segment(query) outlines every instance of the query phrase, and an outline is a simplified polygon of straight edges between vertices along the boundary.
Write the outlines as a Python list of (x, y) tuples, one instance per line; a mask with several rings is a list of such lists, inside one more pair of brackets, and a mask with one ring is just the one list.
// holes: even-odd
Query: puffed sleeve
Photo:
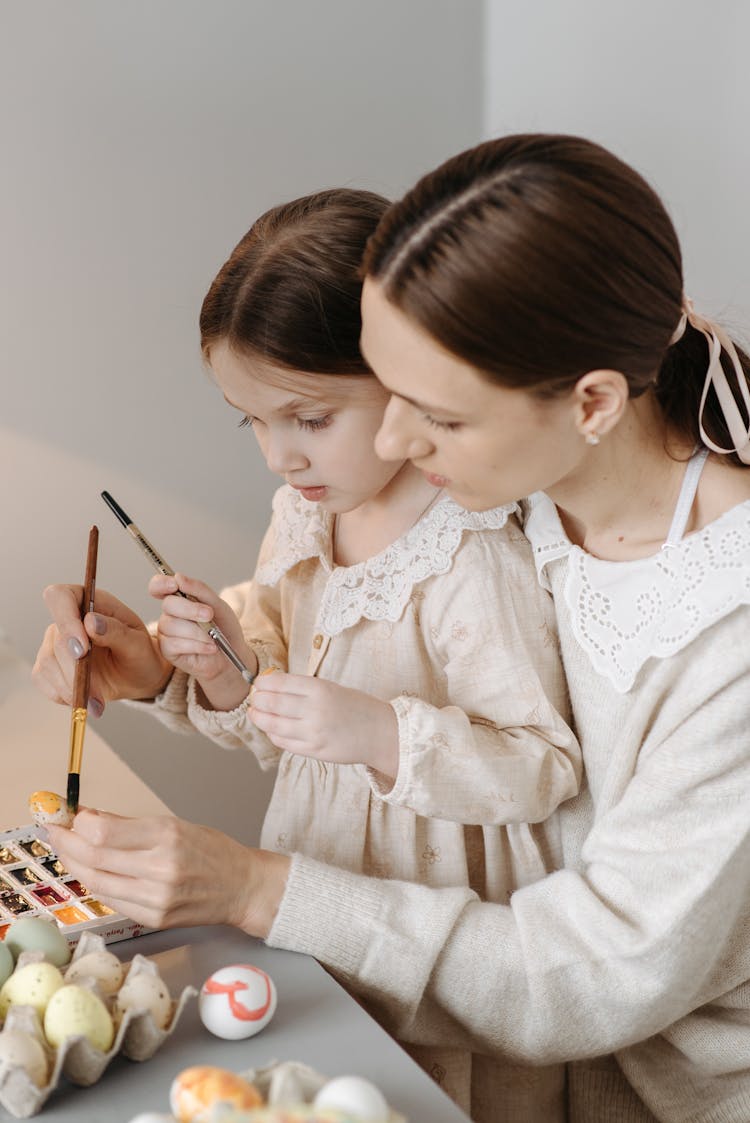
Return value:
[(442, 677), (442, 692), (449, 704), (436, 706), (414, 697), (400, 696), (390, 701), (398, 719), (399, 769), (392, 787), (378, 773), (371, 773), (371, 784), (380, 797), (420, 814), (469, 824), (490, 825), (544, 821), (562, 802), (577, 794), (582, 771), (579, 745), (567, 722), (569, 704), (556, 636), (553, 600), (538, 584), (529, 543), (513, 520), (501, 529), (467, 533), (448, 573), (426, 582), (420, 614), (435, 674)]

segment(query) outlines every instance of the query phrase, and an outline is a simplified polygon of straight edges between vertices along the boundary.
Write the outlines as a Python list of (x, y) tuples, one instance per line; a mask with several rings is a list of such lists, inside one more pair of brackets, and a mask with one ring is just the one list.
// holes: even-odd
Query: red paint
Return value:
[(256, 1021), (264, 1017), (271, 1005), (271, 987), (269, 977), (262, 971), (248, 964), (244, 969), (254, 971), (263, 978), (266, 988), (266, 1000), (262, 1006), (254, 1010), (249, 1009), (238, 1001), (236, 997), (237, 991), (248, 990), (248, 984), (239, 980), (228, 984), (222, 984), (211, 978), (204, 983), (203, 990), (206, 994), (216, 995), (227, 994), (231, 1013), (236, 1019), (244, 1021)]

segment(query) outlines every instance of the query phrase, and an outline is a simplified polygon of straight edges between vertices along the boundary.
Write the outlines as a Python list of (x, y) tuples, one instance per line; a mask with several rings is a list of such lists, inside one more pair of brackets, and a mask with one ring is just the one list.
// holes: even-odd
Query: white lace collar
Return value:
[(620, 693), (628, 692), (648, 658), (667, 658), (686, 646), (703, 631), (739, 606), (750, 603), (750, 500), (733, 507), (708, 526), (646, 558), (616, 562), (597, 559), (568, 540), (553, 502), (541, 492), (529, 498), (525, 531), (532, 545), (540, 582), (549, 589), (546, 565), (562, 557), (568, 557), (564, 591), (575, 637), (588, 656), (595, 670), (609, 679)]
[(481, 512), (469, 512), (447, 497), (443, 498), (398, 539), (372, 558), (348, 567), (334, 567), (331, 562), (332, 517), (317, 504), (306, 501), (292, 488), (285, 486), (277, 491), (273, 499), (275, 542), (273, 556), (255, 572), (258, 583), (274, 586), (286, 572), (302, 561), (316, 556), (329, 575), (319, 609), (317, 628), (329, 636), (334, 636), (362, 619), (395, 621), (399, 619), (415, 585), (429, 577), (448, 572), (464, 533), (470, 531), (502, 528), (519, 507), (515, 503)]

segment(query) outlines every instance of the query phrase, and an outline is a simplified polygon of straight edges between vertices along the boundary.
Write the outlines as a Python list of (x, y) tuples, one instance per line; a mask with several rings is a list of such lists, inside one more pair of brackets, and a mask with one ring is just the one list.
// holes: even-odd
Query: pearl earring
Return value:
[(586, 443), (592, 446), (597, 446), (600, 442), (600, 436), (595, 432), (590, 432), (585, 435), (585, 439)]

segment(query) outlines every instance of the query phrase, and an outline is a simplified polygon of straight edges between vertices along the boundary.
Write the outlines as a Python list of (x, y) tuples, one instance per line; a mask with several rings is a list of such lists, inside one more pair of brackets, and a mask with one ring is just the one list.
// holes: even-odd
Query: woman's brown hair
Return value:
[(258, 218), (219, 271), (204, 300), (200, 315), (201, 348), (207, 359), (212, 345), (222, 339), (239, 353), (249, 353), (292, 370), (328, 374), (371, 374), (359, 351), (361, 279), (359, 269), (365, 244), (388, 206), (388, 200), (369, 191), (332, 188), (272, 208)]
[[(578, 137), (550, 134), (522, 134), (489, 141), (456, 156), (425, 176), (387, 212), (367, 247), (362, 271), (380, 283), (388, 299), (455, 355), (473, 365), (485, 378), (547, 397), (571, 391), (579, 377), (593, 369), (621, 370), (634, 398), (652, 387), (671, 431), (697, 445), (699, 402), (709, 358), (704, 336), (689, 325), (678, 344), (669, 343), (681, 317), (683, 293), (681, 252), (674, 227), (658, 196), (640, 175), (601, 146)], [(724, 447), (733, 445), (712, 389), (702, 420), (709, 438)], [(721, 362), (734, 389), (737, 377), (725, 356)], [(740, 359), (747, 376), (750, 363), (740, 350)]]

